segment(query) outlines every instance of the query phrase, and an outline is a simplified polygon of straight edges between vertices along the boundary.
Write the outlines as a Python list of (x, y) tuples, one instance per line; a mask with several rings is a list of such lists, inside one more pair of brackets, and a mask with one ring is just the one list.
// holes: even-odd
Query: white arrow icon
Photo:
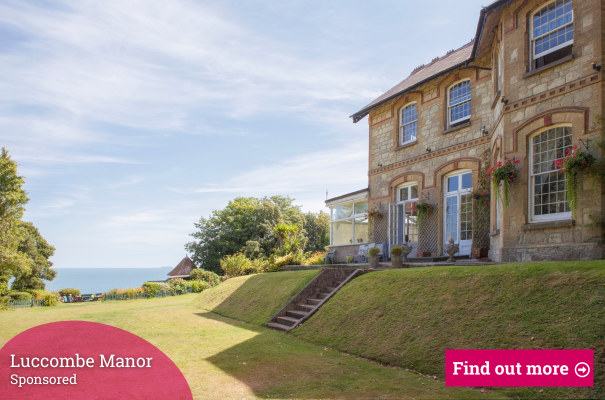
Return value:
[(587, 363), (582, 362), (578, 363), (575, 367), (575, 372), (577, 376), (582, 378), (587, 376), (590, 372), (590, 368)]

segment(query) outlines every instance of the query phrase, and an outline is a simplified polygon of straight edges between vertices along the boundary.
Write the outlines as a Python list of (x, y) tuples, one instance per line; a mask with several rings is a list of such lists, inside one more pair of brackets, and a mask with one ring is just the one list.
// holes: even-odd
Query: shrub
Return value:
[(241, 276), (246, 275), (253, 274), (259, 272), (258, 265), (241, 253), (235, 253), (237, 254), (225, 256), (220, 262), (220, 265), (226, 276), (231, 277)]
[(380, 249), (373, 247), (375, 248), (370, 248), (368, 252), (370, 256), (374, 257), (379, 255)]
[(396, 246), (392, 248), (390, 254), (396, 256), (401, 256), (403, 252), (403, 250), (400, 246)]
[(321, 265), (325, 264), (325, 252), (317, 252), (313, 253), (307, 253), (305, 261), (302, 263), (305, 265)]
[(212, 286), (207, 282), (203, 280), (189, 280), (191, 281), (186, 281), (190, 289), (195, 293), (199, 293), (206, 289), (207, 288)]
[(71, 288), (66, 288), (68, 289), (63, 289), (59, 290), (59, 294), (62, 296), (69, 296), (69, 294), (72, 294), (72, 297), (75, 297), (80, 295), (81, 293), (81, 291), (77, 289)]
[(47, 306), (56, 306), (60, 303), (58, 295), (58, 293), (54, 292), (50, 293), (46, 291), (46, 294), (42, 297), (44, 301), (44, 305)]
[(296, 254), (290, 253), (280, 257), (273, 257), (273, 261), (270, 266), (269, 271), (272, 272), (281, 271), (282, 267), (286, 265), (301, 265), (301, 260), (296, 258)]
[(32, 299), (32, 295), (30, 293), (24, 292), (13, 291), (9, 292), (10, 299), (14, 301), (23, 301), (30, 300)]
[(193, 281), (199, 280), (204, 281), (211, 287), (218, 285), (220, 281), (219, 275), (211, 271), (206, 271), (202, 269), (195, 269), (191, 271), (190, 279)]
[(160, 285), (158, 283), (154, 282), (145, 282), (142, 286), (142, 288), (145, 292), (149, 298), (153, 298), (161, 289)]
[(27, 289), (23, 291), (29, 293), (30, 293), (35, 300), (36, 300), (42, 299), (49, 294), (49, 292), (43, 289)]
[(187, 293), (187, 289), (188, 287), (187, 282), (181, 279), (172, 279), (168, 282), (169, 287), (170, 285), (170, 289), (178, 294), (183, 294)]

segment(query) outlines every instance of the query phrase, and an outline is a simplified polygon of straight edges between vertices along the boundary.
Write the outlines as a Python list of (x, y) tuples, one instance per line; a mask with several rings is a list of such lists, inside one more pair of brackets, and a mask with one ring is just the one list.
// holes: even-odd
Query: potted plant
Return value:
[(438, 211), (438, 208), (436, 204), (432, 204), (428, 203), (427, 199), (423, 198), (417, 202), (412, 203), (411, 210), (413, 216), (416, 216), (417, 225), (420, 229), (424, 221)]
[(373, 247), (375, 248), (370, 248), (368, 252), (368, 259), (370, 268), (375, 269), (379, 267), (379, 257), (378, 255), (380, 251), (380, 249)]
[(402, 261), (403, 257), (402, 256), (403, 250), (400, 246), (396, 246), (391, 249), (391, 259), (392, 267), (395, 268), (402, 268)]
[[(495, 167), (491, 167), (487, 170), (487, 174), (491, 175), (493, 187), (492, 191), (494, 192), (495, 200), (500, 202), (504, 207), (508, 207), (510, 202), (510, 185), (512, 185), (518, 175), (515, 164), (517, 164), (521, 161), (518, 159), (506, 159), (503, 165), (501, 161), (498, 160)], [(502, 194), (500, 194), (500, 184), (502, 184)]]
[(567, 199), (573, 215), (575, 216), (578, 208), (578, 192), (579, 184), (578, 173), (592, 167), (595, 163), (596, 159), (590, 152), (579, 150), (577, 146), (573, 146), (573, 148), (560, 160), (555, 161), (555, 166), (560, 170), (558, 171), (565, 174), (566, 183)]
[(347, 264), (351, 264), (353, 260), (353, 256), (348, 255), (347, 257), (346, 255), (346, 262)]

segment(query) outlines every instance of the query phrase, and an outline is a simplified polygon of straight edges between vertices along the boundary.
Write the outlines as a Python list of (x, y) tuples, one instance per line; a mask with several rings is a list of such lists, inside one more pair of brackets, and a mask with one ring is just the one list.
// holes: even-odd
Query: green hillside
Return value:
[(446, 349), (595, 349), (595, 387), (591, 389), (570, 389), (540, 388), (536, 389), (518, 388), (505, 389), (504, 393), (514, 397), (545, 398), (562, 397), (605, 398), (605, 261), (587, 262), (529, 263), (492, 266), (416, 268), (369, 273), (357, 278), (342, 289), (308, 321), (292, 333), (299, 338), (386, 363), (416, 370), (426, 374), (444, 377), (444, 358)]
[(263, 325), (293, 297), (303, 288), (319, 273), (319, 269), (313, 270), (272, 273), (258, 274), (232, 278), (211, 289), (202, 292), (191, 305), (195, 307), (214, 312), (220, 315), (240, 320), (257, 325)]

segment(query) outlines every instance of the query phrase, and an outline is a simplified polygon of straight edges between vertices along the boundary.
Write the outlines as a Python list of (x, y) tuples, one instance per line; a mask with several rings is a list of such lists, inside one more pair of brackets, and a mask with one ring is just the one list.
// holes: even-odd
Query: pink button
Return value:
[(594, 354), (593, 350), (446, 350), (446, 386), (473, 387), (589, 387), (594, 386), (593, 377), (593, 366)]

